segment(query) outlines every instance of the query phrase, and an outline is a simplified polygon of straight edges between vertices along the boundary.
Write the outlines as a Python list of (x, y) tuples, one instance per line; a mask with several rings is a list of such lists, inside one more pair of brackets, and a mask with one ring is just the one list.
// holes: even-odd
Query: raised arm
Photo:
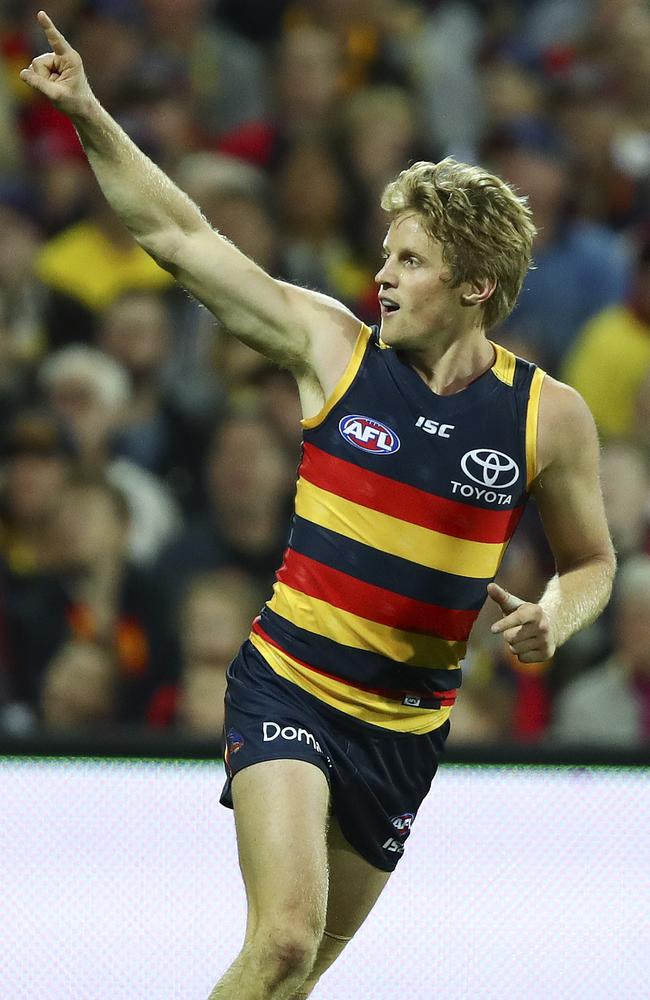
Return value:
[(360, 325), (344, 306), (328, 297), (289, 285), (271, 277), (210, 226), (197, 206), (158, 167), (141, 152), (95, 98), (87, 80), (81, 59), (43, 10), (37, 16), (52, 51), (38, 57), (20, 73), (22, 80), (49, 98), (73, 122), (101, 188), (110, 205), (142, 247), (200, 301), (238, 338), (268, 357), (290, 368), (303, 381), (316, 380), (326, 396), (346, 366)]
[(503, 633), (511, 648), (523, 662), (543, 662), (575, 632), (591, 623), (604, 608), (610, 596), (615, 568), (615, 557), (605, 516), (599, 477), (599, 443), (593, 418), (585, 402), (573, 389), (547, 376), (544, 381), (540, 401), (538, 436), (538, 475), (531, 488), (537, 501), (543, 525), (555, 559), (557, 571), (537, 604), (522, 601), (494, 584), (489, 584), (488, 593), (501, 607), (505, 617), (491, 627), (493, 631)]

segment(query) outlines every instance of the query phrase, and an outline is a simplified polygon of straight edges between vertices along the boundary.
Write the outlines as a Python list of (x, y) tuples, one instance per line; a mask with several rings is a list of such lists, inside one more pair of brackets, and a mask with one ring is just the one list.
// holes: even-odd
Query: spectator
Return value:
[[(333, 291), (370, 324), (378, 321), (374, 275), (387, 222), (376, 197), (384, 179), (415, 159), (454, 154), (470, 160), (489, 157), (531, 198), (540, 232), (534, 252), (536, 262), (510, 324), (496, 339), (578, 386), (592, 404), (605, 439), (602, 472), (608, 518), (622, 564), (649, 550), (650, 484), (644, 450), (650, 455), (650, 375), (645, 249), (633, 292), (627, 254), (650, 209), (650, 12), (644, 0), (554, 0), (493, 4), (480, 0), (203, 0), (53, 0), (52, 16), (88, 61), (94, 88), (128, 132), (202, 207), (209, 221), (272, 274)], [(299, 444), (299, 401), (290, 377), (233, 339), (141, 251), (105, 208), (71, 123), (21, 82), (17, 73), (45, 46), (30, 3), (5, 0), (0, 22), (0, 304), (0, 417), (9, 434), (0, 482), (0, 702), (8, 706), (0, 725), (28, 728), (45, 668), (69, 640), (76, 644), (60, 672), (73, 674), (67, 660), (91, 660), (100, 690), (98, 663), (121, 662), (112, 638), (80, 640), (66, 617), (86, 573), (61, 565), (54, 527), (63, 484), (77, 456), (85, 476), (108, 475), (123, 486), (129, 499), (129, 603), (168, 614), (142, 568), (154, 563), (176, 606), (195, 573), (236, 566), (266, 590), (284, 548), (280, 510), (291, 492)], [(552, 696), (613, 655), (612, 608), (562, 648), (547, 671), (534, 675), (502, 653), (480, 617), (472, 638), (453, 737), (457, 739), (537, 738), (544, 733)], [(184, 680), (187, 726), (215, 733), (218, 721), (199, 719), (200, 709), (220, 711), (217, 674), (199, 658)], [(542, 554), (528, 519), (503, 572), (513, 591), (537, 596), (535, 577)], [(46, 394), (70, 432), (47, 410), (38, 413), (39, 433), (23, 431), (37, 395), (39, 369)], [(110, 536), (111, 517), (81, 490), (69, 510), (93, 509)], [(202, 432), (229, 406), (220, 429), (201, 447)], [(101, 344), (104, 354), (75, 355), (80, 344)], [(118, 682), (113, 725), (123, 719)], [(157, 679), (163, 693), (177, 682)]]
[[(270, 273), (278, 275), (284, 270), (281, 260), (279, 236), (274, 216), (271, 210), (271, 190), (269, 180), (261, 169), (233, 156), (204, 152), (186, 156), (179, 166), (178, 179), (181, 186), (201, 207), (208, 221), (248, 256)], [(174, 386), (179, 397), (195, 408), (214, 411), (223, 398), (228, 387), (225, 380), (240, 360), (245, 368), (259, 366), (261, 356), (230, 336), (215, 321), (213, 316), (192, 300), (185, 300), (182, 308), (175, 311), (178, 334), (175, 340), (170, 368)]]
[(276, 178), (276, 192), (279, 212), (285, 232), (284, 258), (288, 279), (295, 283), (318, 288), (348, 302), (354, 301), (367, 288), (368, 274), (356, 258), (346, 234), (348, 212), (347, 189), (342, 171), (329, 147), (319, 142), (302, 141), (289, 148)]
[(109, 731), (115, 721), (116, 687), (116, 667), (111, 649), (99, 643), (77, 639), (68, 642), (56, 653), (46, 668), (41, 691), (39, 709), (42, 728), (47, 732), (80, 732), (94, 734)]
[(615, 645), (612, 655), (567, 686), (556, 703), (551, 734), (554, 740), (578, 746), (589, 744), (624, 746), (636, 746), (650, 742), (650, 556), (637, 556), (626, 563), (619, 572), (615, 594), (614, 637)]
[(90, 342), (100, 313), (123, 292), (138, 289), (160, 291), (171, 287), (174, 280), (147, 255), (109, 209), (95, 185), (90, 210), (85, 218), (56, 235), (44, 245), (38, 261), (38, 276), (51, 292), (56, 307), (52, 309), (48, 333), (51, 345), (56, 348), (75, 342)]
[(45, 411), (23, 410), (18, 412), (5, 434), (2, 452), (5, 471), (0, 514), (2, 558), (11, 576), (30, 576), (51, 570), (55, 564), (57, 548), (55, 519), (62, 488), (75, 454), (74, 442), (56, 419)]
[(428, 13), (422, 24), (415, 23), (400, 41), (404, 60), (409, 67), (416, 95), (415, 103), (420, 109), (428, 146), (439, 149), (445, 155), (451, 154), (462, 160), (472, 162), (476, 157), (484, 126), (484, 99), (478, 72), (478, 58), (483, 38), (481, 18), (473, 3), (455, 1), (432, 5), (434, 9)]
[(265, 115), (263, 65), (261, 55), (253, 45), (209, 16), (209, 0), (143, 0), (142, 5), (146, 15), (148, 62), (164, 59), (170, 67), (176, 64), (180, 77), (184, 75), (190, 86), (195, 117), (207, 138), (213, 139), (243, 124), (263, 120)]
[(130, 292), (121, 296), (103, 313), (97, 337), (99, 347), (123, 367), (130, 379), (131, 395), (122, 409), (113, 439), (113, 454), (128, 460), (162, 479), (186, 512), (198, 507), (200, 471), (207, 442), (207, 427), (185, 411), (165, 383), (164, 370), (169, 357), (172, 337), (170, 310), (164, 298), (153, 292)]
[[(525, 664), (509, 651), (501, 639), (495, 640), (489, 629), (499, 614), (489, 601), (484, 607), (473, 628), (464, 667), (463, 687), (470, 695), (467, 711), (461, 710), (460, 726), (456, 731), (456, 739), (478, 742), (513, 739), (529, 742), (539, 740), (545, 733), (550, 717), (551, 690), (549, 680), (552, 663)], [(549, 576), (548, 549), (539, 542), (543, 534), (534, 508), (529, 507), (516, 536), (510, 544), (497, 581), (510, 592), (518, 594), (525, 600), (537, 601)]]
[[(650, 473), (645, 453), (634, 442), (614, 438), (604, 443), (601, 458), (601, 480), (607, 521), (620, 566), (644, 552), (650, 553)], [(607, 658), (613, 651), (614, 605), (611, 601), (600, 617), (591, 625), (573, 637), (556, 652), (553, 679), (556, 689), (561, 688), (590, 669), (594, 664)]]
[(130, 563), (125, 553), (130, 516), (125, 498), (115, 486), (99, 476), (76, 471), (69, 476), (57, 498), (56, 535), (58, 554), (55, 571), (27, 580), (7, 580), (8, 633), (13, 671), (13, 688), (17, 700), (35, 707), (49, 663), (70, 640), (79, 640), (109, 649), (115, 664), (115, 694), (114, 719), (117, 724), (141, 725), (152, 695), (160, 685), (177, 679), (178, 665), (174, 640), (160, 587), (153, 576)]
[(11, 96), (11, 82), (5, 66), (0, 62), (0, 134), (4, 137), (0, 151), (0, 176), (18, 172), (22, 165), (23, 151), (21, 138), (13, 111), (13, 104)]
[(601, 461), (601, 477), (606, 514), (614, 546), (621, 562), (644, 551), (650, 551), (650, 471), (647, 458), (642, 449), (630, 441), (612, 440), (603, 445)]
[(628, 255), (622, 242), (610, 230), (571, 217), (569, 207), (572, 191), (570, 163), (555, 139), (544, 128), (526, 127), (519, 141), (507, 142), (492, 158), (496, 170), (516, 187), (519, 193), (529, 197), (538, 233), (533, 249), (536, 269), (528, 272), (520, 298), (508, 321), (508, 328), (516, 329), (540, 352), (550, 373), (557, 373), (564, 357), (587, 320), (606, 307), (623, 301), (629, 286), (630, 270)]
[(28, 375), (48, 346), (48, 325), (51, 306), (47, 291), (36, 275), (36, 260), (43, 244), (43, 237), (33, 219), (21, 208), (22, 196), (16, 193), (13, 199), (0, 200), (0, 292), (8, 352), (13, 361), (13, 367)]
[(541, 120), (544, 116), (545, 110), (546, 94), (541, 77), (529, 68), (511, 58), (502, 55), (490, 60), (483, 69), (481, 80), (484, 102), (486, 107), (487, 129), (491, 132), (499, 132), (527, 121)]
[(65, 422), (73, 436), (81, 463), (86, 469), (103, 471), (128, 497), (132, 519), (129, 541), (129, 553), (140, 564), (152, 561), (161, 547), (174, 533), (179, 525), (179, 513), (169, 490), (154, 476), (127, 459), (112, 457), (113, 438), (124, 410), (131, 398), (131, 388), (127, 373), (119, 363), (95, 348), (71, 345), (49, 356), (39, 370), (39, 377), (53, 411)]
[(172, 631), (165, 609), (162, 589), (152, 574), (134, 565), (127, 557), (130, 512), (124, 493), (101, 477), (81, 473), (69, 479), (62, 493), (58, 519), (58, 530), (61, 547), (62, 584), (65, 596), (65, 616), (67, 628), (74, 636), (110, 645), (114, 650), (118, 676), (116, 716), (118, 722), (134, 724), (142, 722), (153, 692), (164, 682), (176, 677), (178, 668)]
[(4, 291), (0, 287), (0, 427), (6, 428), (13, 418), (16, 412), (29, 403), (29, 380), (25, 371), (20, 349), (16, 344), (10, 325)]
[(262, 598), (249, 579), (239, 571), (226, 569), (212, 573), (199, 575), (192, 579), (180, 608), (180, 636), (183, 659), (183, 666), (177, 699), (176, 720), (179, 727), (188, 734), (220, 737), (223, 725), (223, 706), (226, 683), (226, 672), (262, 603)]
[(277, 121), (282, 134), (290, 140), (305, 136), (321, 136), (331, 130), (337, 101), (340, 97), (344, 86), (343, 69), (343, 52), (335, 34), (321, 26), (303, 24), (293, 26), (283, 33), (277, 52), (275, 89)]
[(259, 364), (261, 356), (257, 355), (258, 362), (257, 366), (244, 373), (239, 382), (233, 386), (232, 397), (235, 401), (249, 399), (249, 406), (255, 400), (261, 413), (279, 435), (289, 459), (297, 466), (300, 459), (300, 448), (302, 435), (300, 399), (295, 381), (289, 372), (271, 363)]
[(187, 529), (162, 552), (156, 571), (168, 585), (171, 606), (177, 607), (184, 588), (194, 574), (233, 565), (249, 574), (257, 587), (269, 590), (274, 572), (280, 564), (286, 542), (284, 521), (293, 488), (295, 463), (287, 455), (273, 426), (259, 412), (235, 411), (226, 416), (216, 427), (208, 455), (206, 472), (207, 510), (205, 515), (190, 520)]
[(609, 308), (598, 314), (585, 326), (564, 363), (563, 378), (580, 392), (590, 407), (602, 435), (606, 437), (622, 436), (634, 437), (640, 429), (636, 422), (641, 391), (650, 374), (650, 229), (640, 249), (636, 270), (627, 302)]

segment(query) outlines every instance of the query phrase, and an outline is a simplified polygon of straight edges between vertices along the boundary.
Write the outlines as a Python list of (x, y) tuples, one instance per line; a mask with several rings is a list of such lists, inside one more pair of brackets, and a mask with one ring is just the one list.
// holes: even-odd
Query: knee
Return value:
[(315, 962), (321, 936), (317, 928), (287, 924), (268, 927), (256, 935), (255, 946), (262, 963), (276, 982), (301, 981), (308, 976)]

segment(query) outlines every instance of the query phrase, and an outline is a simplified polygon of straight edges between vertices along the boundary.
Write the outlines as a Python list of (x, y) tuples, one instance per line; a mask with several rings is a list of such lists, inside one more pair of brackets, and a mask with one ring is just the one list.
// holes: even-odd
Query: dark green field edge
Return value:
[[(193, 740), (169, 735), (145, 735), (127, 732), (101, 736), (76, 735), (16, 737), (0, 734), (0, 756), (3, 760), (26, 758), (37, 760), (48, 759), (65, 759), (141, 761), (213, 762), (222, 760), (222, 741), (202, 739)], [(517, 765), (628, 768), (650, 768), (650, 746), (631, 749), (621, 749), (609, 747), (550, 746), (510, 743), (450, 746), (441, 766), (452, 764), (481, 765)]]

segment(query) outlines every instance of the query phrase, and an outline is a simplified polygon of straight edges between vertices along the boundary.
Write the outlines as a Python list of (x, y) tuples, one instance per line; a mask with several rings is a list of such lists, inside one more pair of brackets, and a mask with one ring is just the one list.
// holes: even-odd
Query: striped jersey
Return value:
[(461, 681), (460, 662), (465, 654), (468, 636), (527, 501), (529, 485), (535, 476), (537, 413), (544, 372), (495, 344), (496, 360), (491, 368), (457, 394), (437, 396), (398, 352), (382, 344), (377, 329), (363, 325), (346, 371), (319, 415), (303, 421), (303, 445), (289, 542), (270, 599), (253, 625), (250, 639), (274, 671), (327, 704), (363, 722), (398, 732), (426, 733), (445, 723)]

